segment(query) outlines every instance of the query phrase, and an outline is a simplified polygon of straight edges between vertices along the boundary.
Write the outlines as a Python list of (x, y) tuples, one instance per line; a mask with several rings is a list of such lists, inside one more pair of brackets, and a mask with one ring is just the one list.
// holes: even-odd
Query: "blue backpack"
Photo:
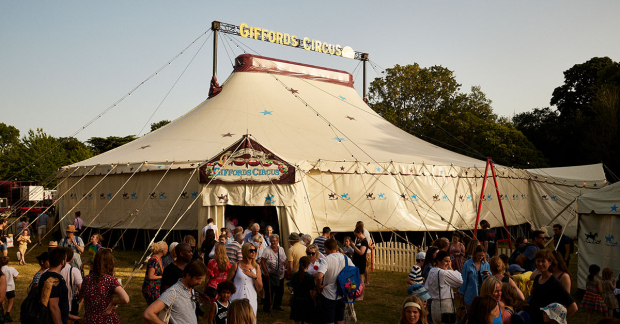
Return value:
[(353, 303), (357, 297), (361, 294), (361, 279), (358, 267), (353, 266), (349, 266), (348, 261), (348, 257), (345, 255), (342, 256), (345, 258), (345, 266), (342, 270), (337, 277), (337, 295), (347, 297), (346, 303)]

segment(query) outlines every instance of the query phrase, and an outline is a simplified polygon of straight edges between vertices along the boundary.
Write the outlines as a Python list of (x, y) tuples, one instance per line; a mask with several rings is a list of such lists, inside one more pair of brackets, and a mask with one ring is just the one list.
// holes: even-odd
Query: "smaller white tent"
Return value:
[(611, 268), (614, 272), (615, 276), (620, 273), (620, 258), (618, 258), (620, 251), (619, 243), (620, 237), (620, 181), (604, 188), (585, 194), (577, 198), (577, 211), (579, 219), (578, 242), (579, 261), (578, 264), (578, 288), (585, 289), (589, 266), (594, 263), (602, 268)]

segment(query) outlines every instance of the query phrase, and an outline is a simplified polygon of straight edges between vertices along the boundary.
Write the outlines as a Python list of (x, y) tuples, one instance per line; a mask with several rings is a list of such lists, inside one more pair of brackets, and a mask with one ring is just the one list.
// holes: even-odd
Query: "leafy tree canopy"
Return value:
[(462, 93), (453, 73), (449, 69), (439, 66), (423, 68), (417, 64), (402, 66), (400, 65), (387, 69), (384, 77), (375, 79), (369, 87), (370, 107), (391, 123), (412, 134), (437, 145), (481, 160), (488, 156), (492, 156), (496, 162), (508, 166), (525, 167), (546, 166), (546, 161), (543, 156), (525, 136), (504, 119), (500, 120), (493, 112), (490, 99), (488, 99), (479, 86), (472, 87), (470, 93)]
[(129, 135), (124, 137), (110, 136), (104, 138), (102, 137), (92, 137), (86, 141), (91, 149), (96, 155), (101, 154), (108, 151), (121, 146), (130, 142), (136, 139), (136, 135)]
[(150, 131), (152, 132), (170, 123), (172, 121), (168, 120), (162, 120), (160, 121), (155, 123), (151, 123), (151, 126), (150, 124), (151, 129)]

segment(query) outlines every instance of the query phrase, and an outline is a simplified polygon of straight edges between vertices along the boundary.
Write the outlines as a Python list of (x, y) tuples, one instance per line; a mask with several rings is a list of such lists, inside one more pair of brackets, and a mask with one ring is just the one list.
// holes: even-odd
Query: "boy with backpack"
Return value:
[(49, 263), (50, 265), (49, 270), (42, 274), (36, 289), (32, 289), (22, 304), (20, 316), (22, 323), (42, 323), (67, 324), (69, 317), (69, 310), (68, 289), (65, 281), (60, 273), (66, 262), (66, 249), (56, 248), (49, 253)]
[[(332, 323), (343, 324), (345, 315), (345, 305), (346, 301), (339, 288), (341, 273), (345, 275), (350, 272), (357, 270), (351, 260), (345, 255), (338, 252), (338, 245), (335, 239), (327, 239), (324, 244), (325, 251), (328, 255), (320, 265), (315, 278), (315, 282), (319, 293), (317, 296), (318, 313), (323, 316), (320, 322), (330, 324)], [(354, 283), (359, 287), (361, 280), (359, 275), (359, 271), (357, 271), (357, 276), (354, 276)]]

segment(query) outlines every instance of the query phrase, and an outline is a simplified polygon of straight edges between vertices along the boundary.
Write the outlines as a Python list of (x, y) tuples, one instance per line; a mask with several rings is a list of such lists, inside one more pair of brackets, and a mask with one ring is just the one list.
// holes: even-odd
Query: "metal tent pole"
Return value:
[(220, 28), (220, 22), (216, 21), (212, 21), (213, 39), (213, 76), (217, 76), (217, 55), (218, 31)]

